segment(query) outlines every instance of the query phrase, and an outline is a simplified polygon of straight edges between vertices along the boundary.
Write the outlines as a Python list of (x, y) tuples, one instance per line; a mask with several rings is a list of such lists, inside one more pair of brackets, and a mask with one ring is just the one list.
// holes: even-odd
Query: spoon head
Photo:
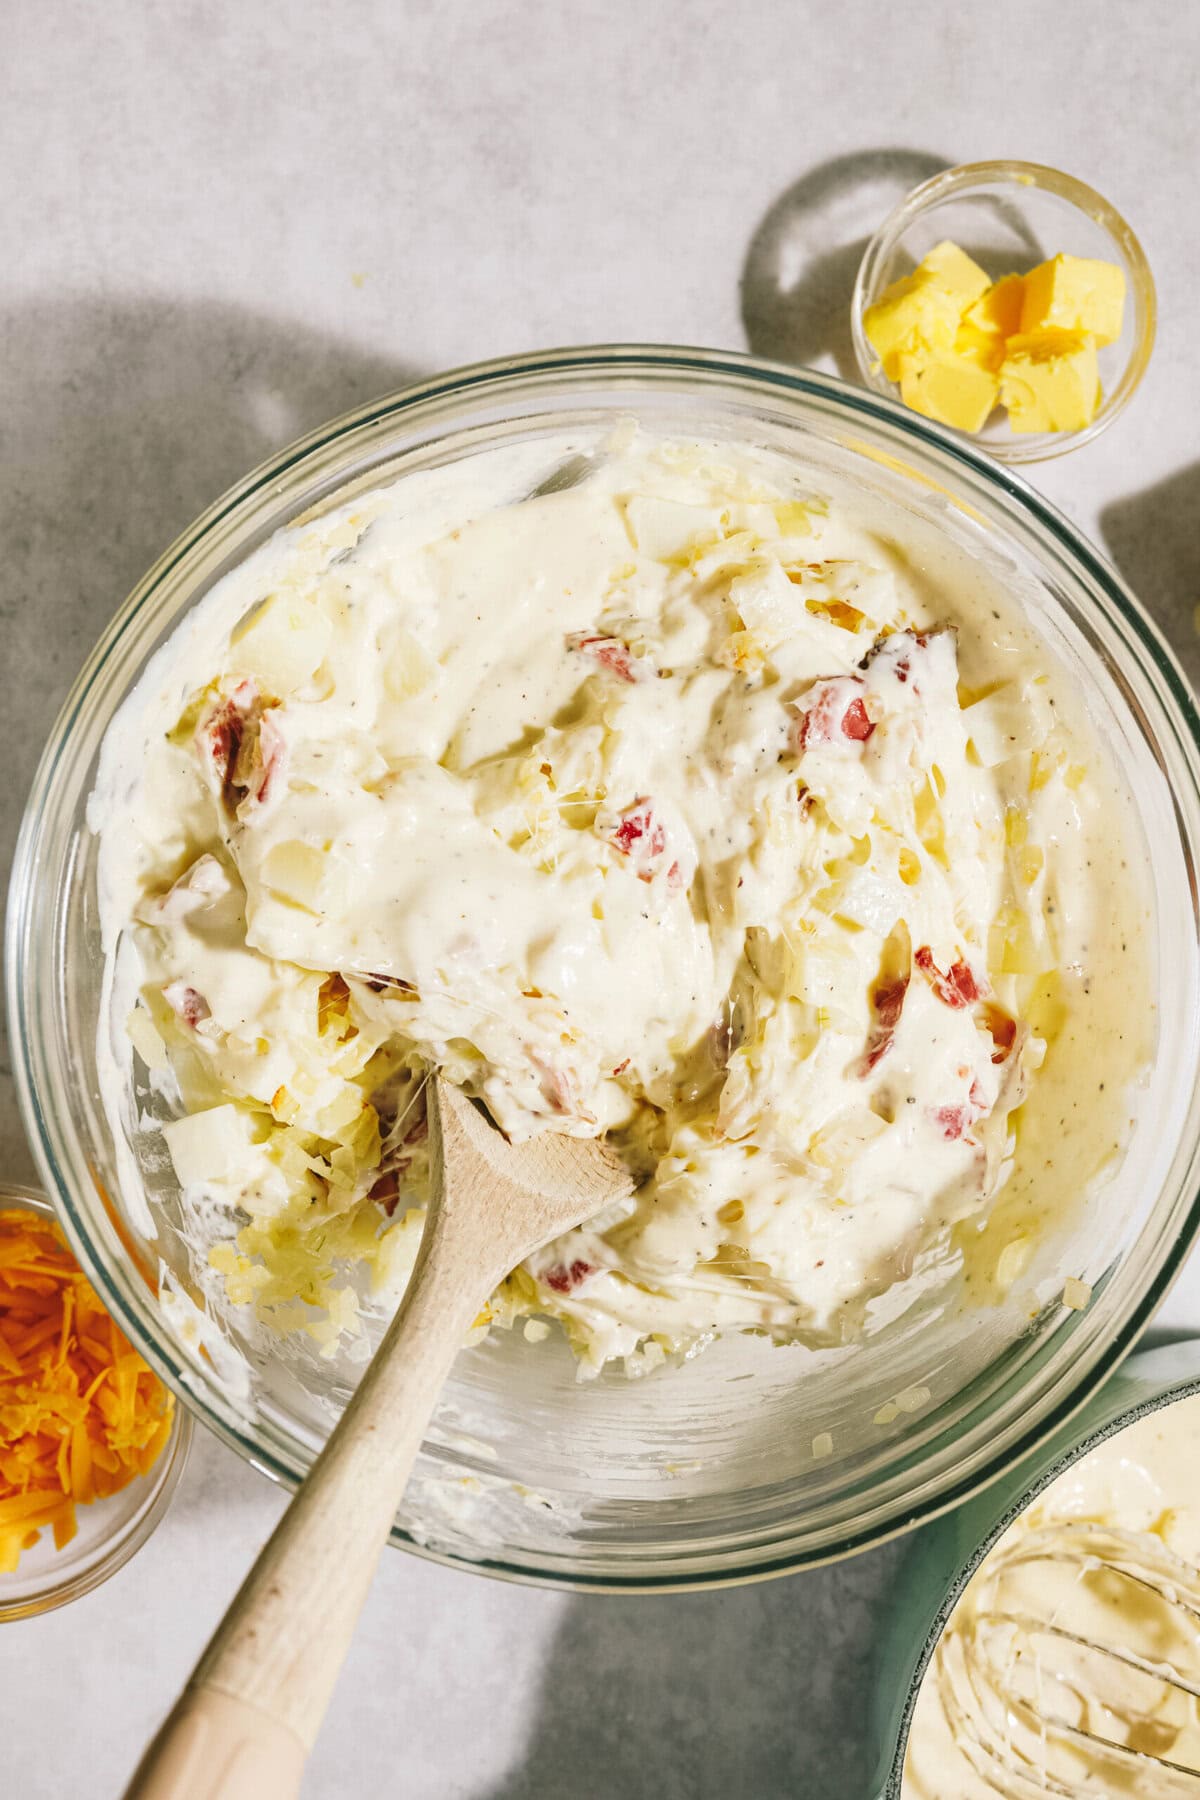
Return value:
[(633, 1175), (603, 1141), (548, 1132), (519, 1144), (512, 1144), (462, 1090), (437, 1078), (431, 1081), (429, 1103), (434, 1194), (444, 1204), (477, 1194), (496, 1224), (523, 1244), (522, 1255), (589, 1218), (607, 1205), (633, 1192)]

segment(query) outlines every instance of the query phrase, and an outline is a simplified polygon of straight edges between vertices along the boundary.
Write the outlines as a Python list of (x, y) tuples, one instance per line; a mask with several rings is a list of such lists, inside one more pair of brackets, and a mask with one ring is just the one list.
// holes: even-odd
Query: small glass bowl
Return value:
[[(17, 1570), (0, 1574), (0, 1623), (29, 1617), (55, 1609), (93, 1590), (124, 1565), (147, 1540), (168, 1508), (185, 1466), (192, 1439), (192, 1416), (176, 1401), (170, 1437), (148, 1474), (135, 1479), (117, 1494), (76, 1508), (77, 1535), (61, 1551), (55, 1548), (52, 1531), (44, 1530), (37, 1544), (22, 1554)], [(54, 1219), (54, 1209), (44, 1195), (0, 1182), (0, 1210), (23, 1209)]]
[(1079, 431), (1017, 434), (999, 408), (971, 440), (1002, 462), (1020, 464), (1048, 460), (1093, 440), (1124, 409), (1139, 385), (1151, 355), (1156, 331), (1156, 293), (1152, 275), (1140, 242), (1120, 214), (1095, 190), (1059, 170), (1033, 163), (1003, 160), (975, 163), (947, 169), (918, 186), (892, 212), (869, 243), (858, 272), (852, 302), (852, 331), (857, 362), (863, 382), (877, 393), (898, 400), (900, 388), (885, 375), (864, 328), (864, 314), (892, 282), (907, 275), (937, 243), (948, 239), (964, 250), (995, 279), (1013, 271), (1022, 273), (1059, 253), (1113, 262), (1125, 271), (1127, 293), (1121, 338), (1097, 351), (1104, 397), (1093, 421)]

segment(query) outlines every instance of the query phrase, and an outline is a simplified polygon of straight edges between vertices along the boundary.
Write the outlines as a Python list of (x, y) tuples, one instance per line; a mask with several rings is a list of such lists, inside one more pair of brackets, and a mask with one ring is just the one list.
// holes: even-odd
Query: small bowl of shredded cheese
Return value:
[(192, 1421), (105, 1310), (76, 1261), (44, 1197), (0, 1183), (0, 1623), (47, 1611), (92, 1590), (121, 1567), (148, 1538), (170, 1502), (189, 1453)]
[(864, 252), (852, 300), (852, 326), (859, 371), (867, 385), (924, 416), (967, 434), (1001, 462), (1022, 463), (1048, 459), (1090, 441), (1124, 409), (1139, 385), (1154, 343), (1156, 312), (1154, 281), (1139, 241), (1121, 215), (1098, 192), (1058, 170), (1029, 162), (993, 161), (947, 169), (916, 188), (887, 218)]

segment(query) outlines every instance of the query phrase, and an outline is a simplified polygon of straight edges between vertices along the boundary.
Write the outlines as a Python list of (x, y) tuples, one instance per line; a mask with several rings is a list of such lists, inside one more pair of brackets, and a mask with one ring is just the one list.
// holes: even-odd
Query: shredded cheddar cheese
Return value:
[(75, 1506), (113, 1495), (152, 1467), (170, 1435), (174, 1400), (104, 1309), (52, 1221), (21, 1208), (0, 1209), (0, 1572), (11, 1572), (45, 1527), (52, 1528), (57, 1549), (65, 1546), (76, 1533)]

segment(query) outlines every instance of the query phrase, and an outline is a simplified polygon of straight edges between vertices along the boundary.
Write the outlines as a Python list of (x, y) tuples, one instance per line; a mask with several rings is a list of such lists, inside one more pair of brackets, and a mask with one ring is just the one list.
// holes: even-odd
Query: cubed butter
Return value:
[(964, 325), (971, 326), (983, 334), (1005, 338), (1020, 332), (1024, 300), (1024, 278), (1018, 274), (1008, 274), (988, 287), (967, 309), (964, 318)]
[(969, 305), (989, 289), (989, 276), (966, 252), (949, 240), (943, 240), (922, 259), (917, 272), (934, 279), (944, 288), (961, 297), (963, 306)]
[(1094, 339), (1086, 333), (1054, 330), (1018, 334), (1008, 340), (1000, 375), (1000, 401), (1008, 410), (1011, 429), (1018, 433), (1080, 430), (1091, 422), (1098, 408), (1101, 392)]
[(1007, 275), (990, 286), (965, 310), (954, 341), (955, 355), (996, 375), (1004, 358), (1006, 338), (1019, 331), (1023, 297), (1023, 281), (1020, 275)]
[(1095, 350), (1120, 335), (1125, 283), (1122, 270), (1115, 265), (1061, 254), (1045, 262), (1026, 275), (1008, 274), (992, 284), (974, 259), (946, 240), (933, 248), (910, 276), (891, 284), (863, 319), (866, 333), (889, 379), (899, 384), (904, 403), (924, 415), (968, 432), (979, 432), (998, 403), (1008, 409), (1011, 429), (1018, 433), (1082, 430), (1094, 418), (1102, 397)]
[(935, 349), (951, 349), (963, 310), (988, 288), (988, 276), (969, 256), (950, 241), (942, 241), (931, 250), (911, 275), (891, 284), (877, 302), (864, 313), (864, 329), (890, 380), (900, 380), (903, 359)]
[(865, 312), (863, 322), (867, 337), (880, 358), (884, 373), (892, 380), (899, 379), (903, 359), (933, 348), (951, 348), (961, 312), (961, 301), (954, 293), (929, 280), (919, 271), (890, 285), (878, 301)]
[(980, 370), (996, 375), (1004, 356), (1004, 339), (997, 333), (984, 331), (964, 318), (955, 335), (952, 348), (955, 358)]
[(970, 433), (980, 431), (998, 399), (999, 383), (995, 372), (978, 365), (953, 351), (936, 352), (906, 363), (900, 380), (901, 396), (906, 405), (923, 415)]
[(1125, 274), (1119, 266), (1102, 261), (1060, 254), (1037, 266), (1025, 276), (1020, 328), (1021, 336), (1047, 329), (1089, 333), (1100, 347), (1115, 341), (1121, 334), (1125, 291)]

